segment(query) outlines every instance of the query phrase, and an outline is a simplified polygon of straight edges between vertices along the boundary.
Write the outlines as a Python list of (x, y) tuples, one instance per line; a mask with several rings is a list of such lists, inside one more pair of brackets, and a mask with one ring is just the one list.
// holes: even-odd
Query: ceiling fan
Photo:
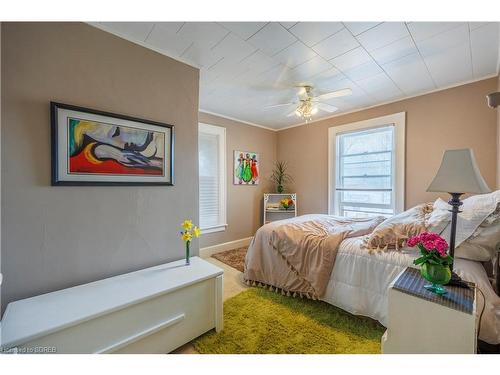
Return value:
[(303, 119), (307, 122), (311, 120), (313, 115), (317, 113), (320, 109), (325, 112), (332, 113), (338, 110), (338, 108), (330, 104), (324, 102), (324, 100), (350, 95), (352, 94), (352, 90), (348, 88), (328, 92), (315, 96), (314, 93), (314, 87), (310, 85), (304, 85), (300, 86), (295, 86), (298, 88), (297, 99), (291, 102), (265, 106), (266, 109), (280, 107), (296, 105), (295, 109), (286, 116), (290, 117), (294, 115)]

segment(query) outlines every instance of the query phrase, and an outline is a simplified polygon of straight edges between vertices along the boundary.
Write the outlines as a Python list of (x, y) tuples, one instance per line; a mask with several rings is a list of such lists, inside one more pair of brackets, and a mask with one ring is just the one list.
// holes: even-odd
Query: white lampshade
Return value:
[(440, 167), (436, 175), (427, 190), (429, 192), (467, 193), (481, 194), (491, 192), (480, 172), (475, 159), (472, 149), (460, 149), (458, 150), (449, 150), (445, 151)]

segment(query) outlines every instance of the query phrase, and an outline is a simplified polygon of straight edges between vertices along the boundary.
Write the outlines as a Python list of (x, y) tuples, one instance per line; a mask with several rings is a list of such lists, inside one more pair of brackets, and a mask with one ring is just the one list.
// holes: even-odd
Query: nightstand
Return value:
[(419, 269), (408, 267), (396, 277), (389, 287), (388, 296), (388, 322), (387, 329), (381, 340), (383, 354), (400, 353), (442, 353), (471, 354), (476, 353), (476, 291), (475, 284), (469, 283), (470, 289), (461, 288), (454, 286), (445, 286), (449, 292), (441, 297), (423, 288), (428, 282), (422, 278)]

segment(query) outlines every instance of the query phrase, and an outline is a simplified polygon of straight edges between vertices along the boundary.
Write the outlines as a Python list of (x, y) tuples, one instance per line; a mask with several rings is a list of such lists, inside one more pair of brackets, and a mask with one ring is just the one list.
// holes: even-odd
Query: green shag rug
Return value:
[(375, 321), (368, 318), (357, 317), (324, 302), (289, 297), (259, 288), (252, 288), (229, 299), (224, 303), (224, 329), (218, 333), (211, 331), (194, 341), (194, 347), (201, 354), (331, 354), (380, 353), (380, 341), (385, 328)]

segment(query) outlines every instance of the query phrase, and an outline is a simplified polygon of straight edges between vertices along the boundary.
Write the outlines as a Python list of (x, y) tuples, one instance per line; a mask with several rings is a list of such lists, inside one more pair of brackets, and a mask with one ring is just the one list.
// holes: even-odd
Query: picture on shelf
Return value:
[(260, 181), (259, 172), (260, 161), (260, 157), (258, 153), (246, 151), (242, 151), (234, 150), (234, 177), (233, 184), (238, 185), (258, 185)]

